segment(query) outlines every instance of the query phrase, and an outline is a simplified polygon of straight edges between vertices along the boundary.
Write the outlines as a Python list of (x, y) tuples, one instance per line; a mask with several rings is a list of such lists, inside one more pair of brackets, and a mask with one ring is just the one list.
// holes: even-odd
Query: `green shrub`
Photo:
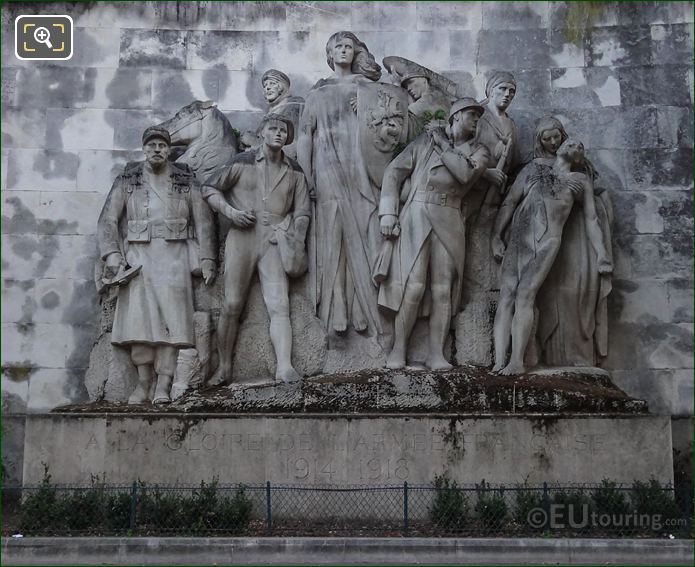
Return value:
[(657, 479), (652, 478), (649, 482), (643, 482), (637, 481), (633, 483), (633, 490), (631, 496), (634, 509), (638, 515), (659, 516), (661, 522), (667, 520), (679, 518), (681, 515), (675, 501), (672, 489), (666, 486), (662, 486)]
[[(543, 500), (542, 493), (536, 489), (530, 488), (525, 484), (517, 487), (515, 500), (514, 519), (519, 525), (528, 527), (529, 514), (532, 510), (543, 508)], [(530, 526), (534, 529), (540, 529), (542, 526)]]
[(475, 506), (475, 512), (483, 527), (487, 529), (501, 529), (506, 523), (508, 511), (508, 507), (504, 495), (504, 489), (499, 489), (495, 490), (485, 487), (484, 481), (481, 486), (477, 490), (477, 502)]
[(553, 497), (553, 503), (560, 506), (553, 513), (556, 525), (561, 524), (566, 528), (586, 528), (590, 527), (589, 521), (592, 509), (591, 508), (592, 503), (590, 498), (580, 490), (558, 490)]
[(628, 515), (631, 511), (630, 503), (624, 491), (618, 489), (616, 483), (603, 479), (600, 487), (592, 492), (591, 497), (595, 506), (595, 510), (599, 515), (606, 514), (612, 517), (623, 516)]
[(435, 477), (434, 486), (437, 490), (433, 504), (430, 510), (430, 516), (434, 524), (439, 527), (451, 529), (460, 529), (464, 527), (468, 521), (469, 509), (468, 499), (464, 492), (458, 486), (456, 481), (452, 481), (445, 475), (439, 475)]

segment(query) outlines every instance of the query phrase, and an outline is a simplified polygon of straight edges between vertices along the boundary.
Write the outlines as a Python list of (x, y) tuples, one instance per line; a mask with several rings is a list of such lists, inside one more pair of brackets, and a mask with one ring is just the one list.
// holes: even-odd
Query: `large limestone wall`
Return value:
[[(266, 2), (230, 3), (196, 2), (109, 2), (3, 6), (2, 66), (2, 397), (3, 408), (16, 413), (40, 411), (87, 398), (84, 375), (97, 324), (97, 298), (93, 283), (96, 220), (107, 189), (126, 161), (139, 158), (140, 132), (194, 99), (213, 99), (240, 131), (255, 126), (265, 107), (258, 80), (265, 69), (275, 66), (291, 75), (294, 94), (304, 95), (316, 80), (328, 74), (324, 48), (328, 35), (343, 28), (355, 31), (380, 61), (386, 55), (402, 55), (451, 76), (467, 94), (483, 98), (484, 73), (494, 68), (514, 71), (520, 84), (511, 111), (521, 128), (524, 147), (529, 150), (534, 120), (550, 111), (561, 118), (569, 132), (584, 141), (611, 195), (616, 209), (614, 291), (610, 298), (610, 355), (605, 365), (629, 394), (647, 399), (656, 414), (692, 415), (692, 232), (693, 8), (691, 2), (593, 3), (590, 18), (565, 2)], [(73, 59), (58, 63), (18, 61), (14, 55), (14, 16), (40, 12), (72, 14), (76, 26)]]

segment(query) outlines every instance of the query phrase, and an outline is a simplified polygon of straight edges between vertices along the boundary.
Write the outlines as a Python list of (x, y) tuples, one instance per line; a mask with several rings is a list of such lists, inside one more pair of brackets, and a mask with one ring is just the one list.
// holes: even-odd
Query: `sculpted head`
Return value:
[(293, 125), (290, 119), (281, 115), (272, 113), (265, 116), (261, 123), (259, 130), (263, 143), (273, 150), (280, 150), (284, 145), (292, 143), (294, 136), (294, 132)]
[(158, 126), (153, 126), (146, 129), (143, 134), (142, 141), (143, 145), (142, 148), (147, 162), (154, 170), (159, 169), (166, 164), (171, 152), (170, 146), (171, 140), (169, 133), (167, 130)]
[(470, 139), (475, 135), (479, 119), (483, 112), (483, 108), (475, 99), (468, 97), (464, 97), (454, 102), (450, 110), (449, 120), (451, 136), (455, 142)]
[(485, 88), (485, 93), (488, 100), (488, 104), (495, 106), (499, 111), (505, 111), (511, 103), (516, 93), (516, 81), (513, 75), (508, 72), (495, 72), (489, 79)]
[(402, 82), (402, 86), (406, 89), (412, 98), (416, 101), (420, 99), (425, 94), (429, 88), (429, 82), (427, 78), (423, 76), (414, 76), (408, 78)]
[(575, 139), (569, 138), (563, 142), (557, 151), (557, 158), (565, 161), (569, 163), (573, 166), (581, 166), (585, 160), (585, 153), (583, 144)]
[(534, 139), (534, 157), (538, 158), (542, 157), (551, 158), (555, 157), (559, 148), (564, 141), (567, 140), (568, 136), (561, 122), (552, 116), (548, 116), (541, 119), (536, 129)]
[(270, 105), (276, 104), (289, 95), (290, 81), (289, 77), (280, 71), (274, 69), (270, 69), (263, 74), (262, 79), (263, 92), (266, 100)]
[(326, 52), (327, 62), (330, 68), (335, 71), (336, 65), (343, 67), (349, 66), (352, 74), (360, 74), (371, 80), (376, 81), (381, 77), (381, 68), (377, 63), (365, 44), (358, 39), (352, 32), (346, 31), (341, 31), (333, 34), (329, 39), (326, 45)]

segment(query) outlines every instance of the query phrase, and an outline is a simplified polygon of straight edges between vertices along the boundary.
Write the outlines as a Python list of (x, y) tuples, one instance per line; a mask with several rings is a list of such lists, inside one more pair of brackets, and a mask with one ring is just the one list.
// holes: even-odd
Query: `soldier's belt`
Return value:
[(186, 219), (172, 219), (153, 223), (146, 220), (132, 220), (128, 222), (128, 241), (133, 242), (147, 242), (155, 238), (160, 238), (173, 241), (180, 240), (186, 240), (195, 236), (194, 228), (189, 226)]
[(459, 209), (460, 209), (462, 200), (459, 195), (443, 193), (430, 190), (417, 190), (412, 200), (420, 202)]
[(277, 225), (283, 222), (286, 217), (285, 215), (280, 215), (263, 211), (258, 213), (257, 222), (264, 226), (268, 226)]

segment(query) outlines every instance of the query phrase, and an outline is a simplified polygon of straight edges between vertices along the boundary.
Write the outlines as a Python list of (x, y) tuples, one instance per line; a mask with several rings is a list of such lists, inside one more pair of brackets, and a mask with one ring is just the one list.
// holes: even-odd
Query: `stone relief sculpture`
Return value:
[(407, 90), (413, 101), (408, 108), (409, 115), (408, 136), (410, 141), (423, 131), (424, 124), (439, 113), (443, 114), (442, 118), (448, 114), (452, 101), (457, 98), (458, 90), (457, 86), (454, 82), (439, 74), (410, 60), (396, 56), (388, 56), (383, 59), (384, 66), (399, 85)]
[(144, 131), (142, 139), (146, 162), (130, 163), (113, 184), (99, 218), (97, 234), (101, 257), (105, 262), (104, 275), (110, 283), (119, 285), (118, 296), (111, 341), (115, 345), (127, 348), (138, 373), (138, 384), (128, 400), (132, 405), (150, 400), (153, 379), (156, 374), (156, 385), (152, 401), (156, 403), (168, 403), (179, 350), (195, 346), (192, 272), (200, 270), (206, 284), (212, 284), (216, 274), (216, 268), (210, 211), (203, 201), (199, 186), (192, 172), (170, 163), (167, 159), (171, 151), (169, 132), (161, 127), (151, 127)]
[[(486, 365), (491, 364), (490, 355), (492, 348), (492, 323), (489, 318), (495, 302), (498, 285), (498, 266), (492, 258), (491, 245), (493, 225), (500, 205), (503, 200), (509, 176), (513, 174), (519, 163), (518, 135), (516, 125), (507, 112), (516, 94), (516, 81), (513, 75), (507, 72), (495, 72), (488, 78), (485, 88), (486, 99), (482, 103), (485, 110), (479, 122), (475, 141), (486, 146), (489, 151), (490, 157), (483, 179), (486, 186), (471, 195), (466, 205), (465, 213), (468, 221), (467, 260), (464, 295), (465, 307), (459, 322), (460, 330), (457, 346), (457, 355), (459, 362)], [(465, 333), (464, 329), (476, 326), (479, 330), (477, 335)]]
[[(502, 261), (500, 299), (494, 322), (495, 352), (495, 364), (492, 370), (503, 374), (519, 374), (525, 372), (524, 356), (532, 333), (535, 300), (541, 286), (550, 272), (561, 245), (564, 227), (576, 202), (580, 203), (587, 231), (596, 259), (595, 266), (598, 274), (609, 274), (612, 270), (610, 255), (606, 248), (596, 212), (592, 177), (580, 171), (586, 165), (583, 144), (568, 138), (560, 146), (551, 170), (541, 162), (532, 162), (530, 170), (515, 182), (501, 208), (495, 224), (493, 246), (495, 258)], [(506, 248), (502, 236), (509, 224), (510, 228)], [(507, 352), (511, 340), (511, 355), (507, 364)]]
[[(536, 303), (538, 311), (537, 333), (540, 361), (547, 366), (594, 366), (607, 355), (607, 298), (611, 290), (611, 273), (599, 273), (597, 266), (597, 258), (590, 240), (586, 218), (581, 207), (574, 206), (564, 226), (560, 249), (552, 268), (538, 294)], [(561, 123), (553, 117), (545, 117), (539, 122), (534, 139), (534, 162), (551, 168), (559, 146), (568, 137)], [(613, 212), (608, 190), (599, 186), (596, 172), (589, 161), (585, 159), (581, 170), (593, 181), (593, 196), (597, 218), (608, 260), (612, 262), (611, 234), (612, 230)]]
[[(270, 320), (269, 336), (263, 328), (264, 353), (275, 352), (277, 382), (295, 382), (303, 374), (383, 362), (385, 344), (394, 339), (385, 366), (398, 369), (423, 358), (433, 371), (452, 368), (443, 351), (455, 315), (457, 361), (489, 366), (494, 337), (494, 372), (517, 374), (540, 362), (549, 366), (593, 366), (607, 354), (607, 297), (611, 288), (611, 204), (580, 144), (570, 141), (561, 123), (552, 117), (541, 120), (534, 138), (534, 159), (517, 174), (520, 152), (517, 127), (507, 112), (516, 94), (516, 79), (509, 72), (495, 72), (487, 79), (484, 102), (458, 97), (457, 83), (411, 60), (391, 55), (382, 61), (395, 84), (380, 83), (381, 69), (364, 43), (350, 31), (333, 33), (326, 45), (326, 60), (334, 74), (317, 82), (305, 99), (290, 94), (290, 77), (275, 68), (264, 71), (261, 82), (270, 113), (245, 140), (252, 150), (239, 154), (240, 143), (229, 121), (212, 101), (194, 101), (142, 136), (146, 162), (129, 165), (113, 185), (99, 221), (99, 242), (104, 263), (97, 282), (118, 290), (118, 303), (111, 337), (105, 334), (99, 356), (110, 355), (134, 379), (127, 352), (138, 370), (138, 384), (128, 402), (165, 402), (206, 381), (217, 349), (219, 364), (211, 383), (231, 383), (235, 349), (255, 340), (258, 331), (245, 326), (238, 343), (241, 315), (248, 301), (264, 301)], [(306, 366), (297, 346), (293, 365), (289, 279), (309, 272), (309, 277), (296, 289), (304, 302), (294, 304), (293, 313), (311, 321), (321, 339), (354, 331), (337, 350), (325, 339), (325, 354)], [(219, 214), (225, 235), (224, 280), (210, 293), (190, 277), (202, 275), (208, 287), (216, 276), (213, 210)], [(355, 338), (370, 351), (363, 359), (354, 358)], [(236, 369), (236, 380), (256, 380), (256, 366), (245, 374)], [(261, 295), (249, 291), (254, 272), (259, 274)], [(498, 284), (502, 290), (497, 313), (493, 309)], [(172, 149), (183, 151), (172, 164)], [(274, 372), (265, 367), (265, 380)]]
[(276, 379), (285, 382), (298, 380), (299, 376), (292, 365), (292, 329), (290, 323), (289, 290), (288, 278), (302, 275), (307, 269), (305, 239), (310, 220), (310, 205), (306, 180), (298, 164), (283, 154), (283, 145), (293, 143), (294, 127), (291, 119), (281, 114), (269, 114), (263, 120), (260, 128), (263, 144), (257, 150), (245, 152), (207, 179), (203, 188), (204, 197), (213, 210), (230, 219), (232, 226), (227, 234), (224, 273), (224, 302), (221, 310), (218, 331), (219, 367), (210, 382), (222, 383), (231, 381), (233, 352), (239, 325), (239, 318), (244, 308), (252, 275), (258, 270), (262, 293), (270, 318), (270, 334), (277, 361)]
[(444, 343), (450, 327), (452, 314), (459, 309), (465, 254), (465, 227), (461, 201), (484, 173), (490, 154), (485, 146), (473, 142), (477, 123), (484, 110), (473, 98), (463, 98), (454, 103), (449, 114), (450, 136), (436, 124), (409, 145), (386, 169), (379, 210), (382, 234), (387, 238), (396, 239), (387, 275), (379, 289), (379, 305), (396, 312), (393, 348), (387, 360), (388, 368), (405, 367), (408, 340), (418, 314), (429, 315), (429, 357), (427, 364), (433, 371), (453, 368), (443, 354)]
[(190, 167), (201, 182), (212, 172), (230, 161), (233, 156), (238, 152), (238, 139), (231, 125), (222, 112), (218, 110), (212, 101), (195, 101), (182, 108), (170, 119), (157, 125), (170, 133), (172, 146), (177, 147), (185, 147), (185, 151), (176, 159), (176, 163), (182, 163)]
[(314, 275), (315, 301), (319, 317), (326, 328), (340, 334), (345, 333), (350, 325), (357, 331), (382, 331), (377, 314), (376, 290), (371, 281), (371, 269), (381, 243), (377, 213), (378, 189), (369, 181), (363, 154), (358, 145), (359, 122), (357, 112), (359, 87), (379, 80), (381, 69), (365, 45), (352, 32), (342, 31), (331, 35), (326, 46), (327, 63), (335, 74), (318, 82), (309, 93), (301, 120), (297, 149), (298, 159), (316, 197), (315, 239), (316, 245)]

